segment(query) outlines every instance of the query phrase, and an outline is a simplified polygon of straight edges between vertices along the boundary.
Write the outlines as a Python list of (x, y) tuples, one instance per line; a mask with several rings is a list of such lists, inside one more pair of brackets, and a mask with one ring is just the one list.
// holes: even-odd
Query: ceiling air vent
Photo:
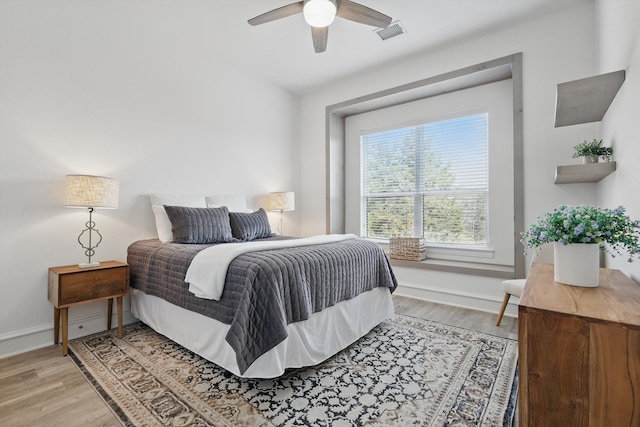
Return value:
[(382, 28), (374, 30), (380, 37), (383, 41), (406, 33), (406, 31), (400, 22), (401, 21), (395, 21), (390, 24), (387, 28)]

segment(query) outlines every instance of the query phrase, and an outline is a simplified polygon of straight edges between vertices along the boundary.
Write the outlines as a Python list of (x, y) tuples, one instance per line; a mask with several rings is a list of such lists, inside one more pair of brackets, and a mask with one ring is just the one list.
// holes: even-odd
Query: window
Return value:
[[(327, 179), (326, 195), (327, 232), (337, 233), (344, 232), (361, 235), (363, 229), (362, 196), (362, 136), (384, 131), (435, 121), (460, 117), (460, 112), (488, 112), (488, 181), (487, 246), (428, 244), (428, 260), (416, 267), (465, 273), (479, 264), (489, 264), (488, 270), (502, 271), (515, 270), (517, 275), (524, 275), (524, 259), (518, 233), (524, 228), (523, 157), (522, 53), (519, 53), (407, 84), (327, 106)], [(412, 276), (415, 284), (422, 279)]]
[(488, 221), (489, 194), (488, 181), (488, 127), (489, 115), (486, 111), (469, 113), (445, 120), (433, 121), (412, 126), (395, 128), (362, 135), (360, 139), (361, 166), (360, 219), (362, 237), (385, 239), (395, 236), (410, 237), (421, 237), (431, 243), (488, 247), (489, 242)]
[(513, 100), (511, 81), (506, 80), (399, 104), (347, 117), (345, 121), (345, 231), (384, 243), (390, 236), (423, 237), (427, 242), (429, 259), (446, 261), (493, 264), (502, 266), (513, 265), (515, 251), (514, 236)]

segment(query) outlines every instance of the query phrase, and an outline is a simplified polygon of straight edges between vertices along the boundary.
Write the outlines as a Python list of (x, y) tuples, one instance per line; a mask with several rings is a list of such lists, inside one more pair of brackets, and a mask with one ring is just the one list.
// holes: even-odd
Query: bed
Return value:
[[(240, 377), (261, 378), (279, 377), (288, 369), (318, 364), (362, 337), (380, 322), (393, 316), (391, 294), (398, 285), (386, 256), (378, 244), (349, 235), (318, 236), (302, 239), (291, 239), (272, 235), (269, 229), (248, 239), (233, 238), (227, 242), (201, 243), (196, 238), (194, 243), (170, 242), (153, 239), (135, 241), (128, 247), (128, 262), (130, 266), (131, 308), (135, 316), (163, 335)], [(226, 216), (247, 219), (254, 229), (257, 215), (265, 216), (264, 212), (234, 214), (227, 211)], [(205, 208), (190, 208), (201, 214)], [(223, 285), (212, 285), (221, 277)], [(235, 230), (233, 236), (243, 236)]]

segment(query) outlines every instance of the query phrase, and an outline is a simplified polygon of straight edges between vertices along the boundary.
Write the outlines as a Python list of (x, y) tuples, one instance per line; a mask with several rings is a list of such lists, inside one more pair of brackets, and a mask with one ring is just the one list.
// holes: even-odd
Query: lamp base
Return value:
[(100, 266), (100, 262), (93, 262), (89, 263), (82, 263), (78, 264), (78, 267), (83, 268), (93, 267)]

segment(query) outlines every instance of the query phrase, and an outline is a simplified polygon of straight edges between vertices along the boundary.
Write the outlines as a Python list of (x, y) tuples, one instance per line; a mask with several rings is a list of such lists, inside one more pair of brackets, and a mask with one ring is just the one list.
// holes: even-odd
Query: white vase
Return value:
[(575, 286), (590, 287), (597, 287), (599, 284), (599, 261), (600, 257), (598, 244), (587, 244), (581, 243), (564, 245), (558, 242), (554, 242), (554, 279), (556, 282)]

